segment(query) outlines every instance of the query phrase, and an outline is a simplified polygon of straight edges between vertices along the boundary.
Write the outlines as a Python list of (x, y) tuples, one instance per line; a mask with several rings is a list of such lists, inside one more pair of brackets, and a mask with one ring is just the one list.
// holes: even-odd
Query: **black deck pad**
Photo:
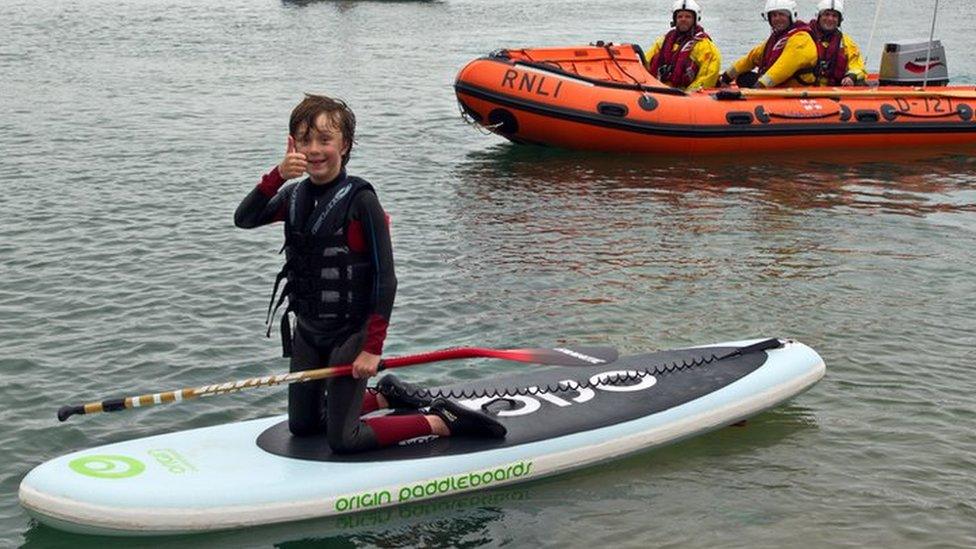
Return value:
[[(349, 455), (338, 455), (331, 452), (325, 436), (293, 437), (285, 420), (260, 434), (256, 442), (260, 448), (277, 455), (307, 460), (357, 462), (398, 460), (468, 453), (532, 442), (608, 426), (647, 416), (672, 408), (723, 388), (759, 368), (768, 359), (765, 351), (759, 351), (720, 360), (715, 359), (735, 350), (734, 346), (665, 351), (621, 358), (612, 364), (584, 367), (560, 367), (526, 366), (525, 373), (487, 379), (430, 389), (471, 393), (557, 386), (562, 382), (587, 383), (592, 377), (611, 372), (630, 371), (662, 371), (664, 367), (704, 360), (708, 363), (652, 376), (657, 381), (633, 379), (612, 385), (599, 385), (587, 391), (563, 390), (550, 393), (559, 400), (552, 402), (540, 396), (514, 397), (511, 401), (495, 400), (487, 408), (509, 431), (503, 440), (465, 437), (448, 437)], [(538, 409), (522, 415), (498, 416), (499, 411), (527, 411), (539, 404)], [(630, 385), (634, 390), (620, 391)]]

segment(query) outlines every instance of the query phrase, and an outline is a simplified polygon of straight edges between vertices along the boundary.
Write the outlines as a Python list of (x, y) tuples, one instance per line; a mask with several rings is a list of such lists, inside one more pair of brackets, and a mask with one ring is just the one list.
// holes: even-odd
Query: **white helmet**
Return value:
[(831, 10), (836, 11), (843, 14), (844, 8), (844, 4), (843, 0), (821, 0), (818, 4), (817, 9), (819, 13), (825, 10)]
[(770, 12), (783, 11), (788, 11), (791, 15), (792, 21), (796, 21), (798, 18), (797, 5), (795, 0), (766, 0), (765, 8), (762, 15), (765, 20), (769, 19), (768, 15)]
[(821, 0), (817, 6), (817, 15), (818, 19), (822, 12), (826, 10), (830, 10), (835, 11), (839, 13), (842, 20), (843, 16), (844, 6), (843, 0)]
[(702, 7), (694, 0), (675, 0), (672, 6), (672, 23), (675, 22), (678, 11), (690, 11), (694, 13), (696, 18), (695, 23), (698, 24), (701, 22), (702, 14)]

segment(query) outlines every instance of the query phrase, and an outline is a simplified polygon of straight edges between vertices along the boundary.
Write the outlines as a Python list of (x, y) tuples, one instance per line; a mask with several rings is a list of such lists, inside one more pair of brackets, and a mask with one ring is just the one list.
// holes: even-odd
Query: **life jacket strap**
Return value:
[(292, 356), (293, 347), (292, 332), (289, 317), (289, 311), (287, 308), (282, 317), (280, 325), (282, 349), (282, 356), (287, 358)]

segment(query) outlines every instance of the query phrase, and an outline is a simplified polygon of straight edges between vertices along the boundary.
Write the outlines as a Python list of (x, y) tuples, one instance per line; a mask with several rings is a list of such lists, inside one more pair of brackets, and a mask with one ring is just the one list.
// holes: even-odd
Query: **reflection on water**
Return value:
[(686, 159), (570, 151), (542, 147), (503, 144), (471, 154), (458, 168), (462, 183), (491, 196), (496, 190), (586, 194), (598, 189), (604, 191), (626, 191), (613, 196), (614, 201), (670, 200), (685, 207), (695, 208), (695, 201), (732, 194), (734, 200), (751, 199), (796, 209), (845, 207), (917, 215), (937, 212), (976, 211), (972, 193), (976, 188), (976, 159), (967, 148), (892, 152), (883, 150), (813, 152), (800, 156), (791, 152), (780, 158), (748, 158), (718, 157)]
[(519, 486), (402, 505), (329, 518), (199, 535), (132, 538), (68, 534), (34, 522), (25, 535), (25, 548), (46, 547), (55, 542), (80, 549), (144, 546), (167, 548), (202, 546), (211, 547), (237, 547), (263, 545), (294, 547), (309, 542), (335, 546), (432, 547), (453, 546), (466, 544), (481, 545), (491, 543), (491, 537), (485, 535), (493, 523), (504, 517), (503, 508), (531, 505), (531, 491)]
[[(926, 306), (907, 313), (902, 307), (919, 301), (899, 288), (916, 288), (919, 281), (943, 276), (946, 260), (965, 263), (961, 241), (942, 237), (975, 230), (968, 215), (976, 209), (976, 165), (971, 157), (958, 151), (889, 157), (883, 153), (740, 161), (731, 157), (679, 162), (637, 156), (584, 153), (505, 144), (470, 154), (454, 169), (454, 200), (449, 207), (457, 253), (445, 283), (466, 289), (465, 302), (505, 304), (494, 308), (499, 320), (489, 328), (509, 337), (527, 337), (515, 328), (527, 318), (540, 318), (548, 331), (578, 338), (605, 332), (621, 349), (639, 351), (715, 341), (723, 337), (790, 335), (817, 346), (836, 337), (838, 329), (851, 330), (890, 307), (900, 310), (904, 321), (918, 323), (932, 314)], [(937, 290), (931, 299), (943, 301), (950, 297)]]

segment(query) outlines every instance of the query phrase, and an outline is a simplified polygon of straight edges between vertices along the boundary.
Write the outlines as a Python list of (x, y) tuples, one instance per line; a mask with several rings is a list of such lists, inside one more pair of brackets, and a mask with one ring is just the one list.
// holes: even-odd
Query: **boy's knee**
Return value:
[(360, 452), (372, 449), (376, 446), (370, 441), (362, 437), (350, 436), (341, 432), (330, 432), (327, 433), (327, 440), (330, 447), (335, 454), (348, 454)]
[(297, 418), (293, 418), (289, 417), (289, 429), (292, 435), (300, 437), (311, 436), (321, 434), (324, 428), (318, 422), (314, 422)]

